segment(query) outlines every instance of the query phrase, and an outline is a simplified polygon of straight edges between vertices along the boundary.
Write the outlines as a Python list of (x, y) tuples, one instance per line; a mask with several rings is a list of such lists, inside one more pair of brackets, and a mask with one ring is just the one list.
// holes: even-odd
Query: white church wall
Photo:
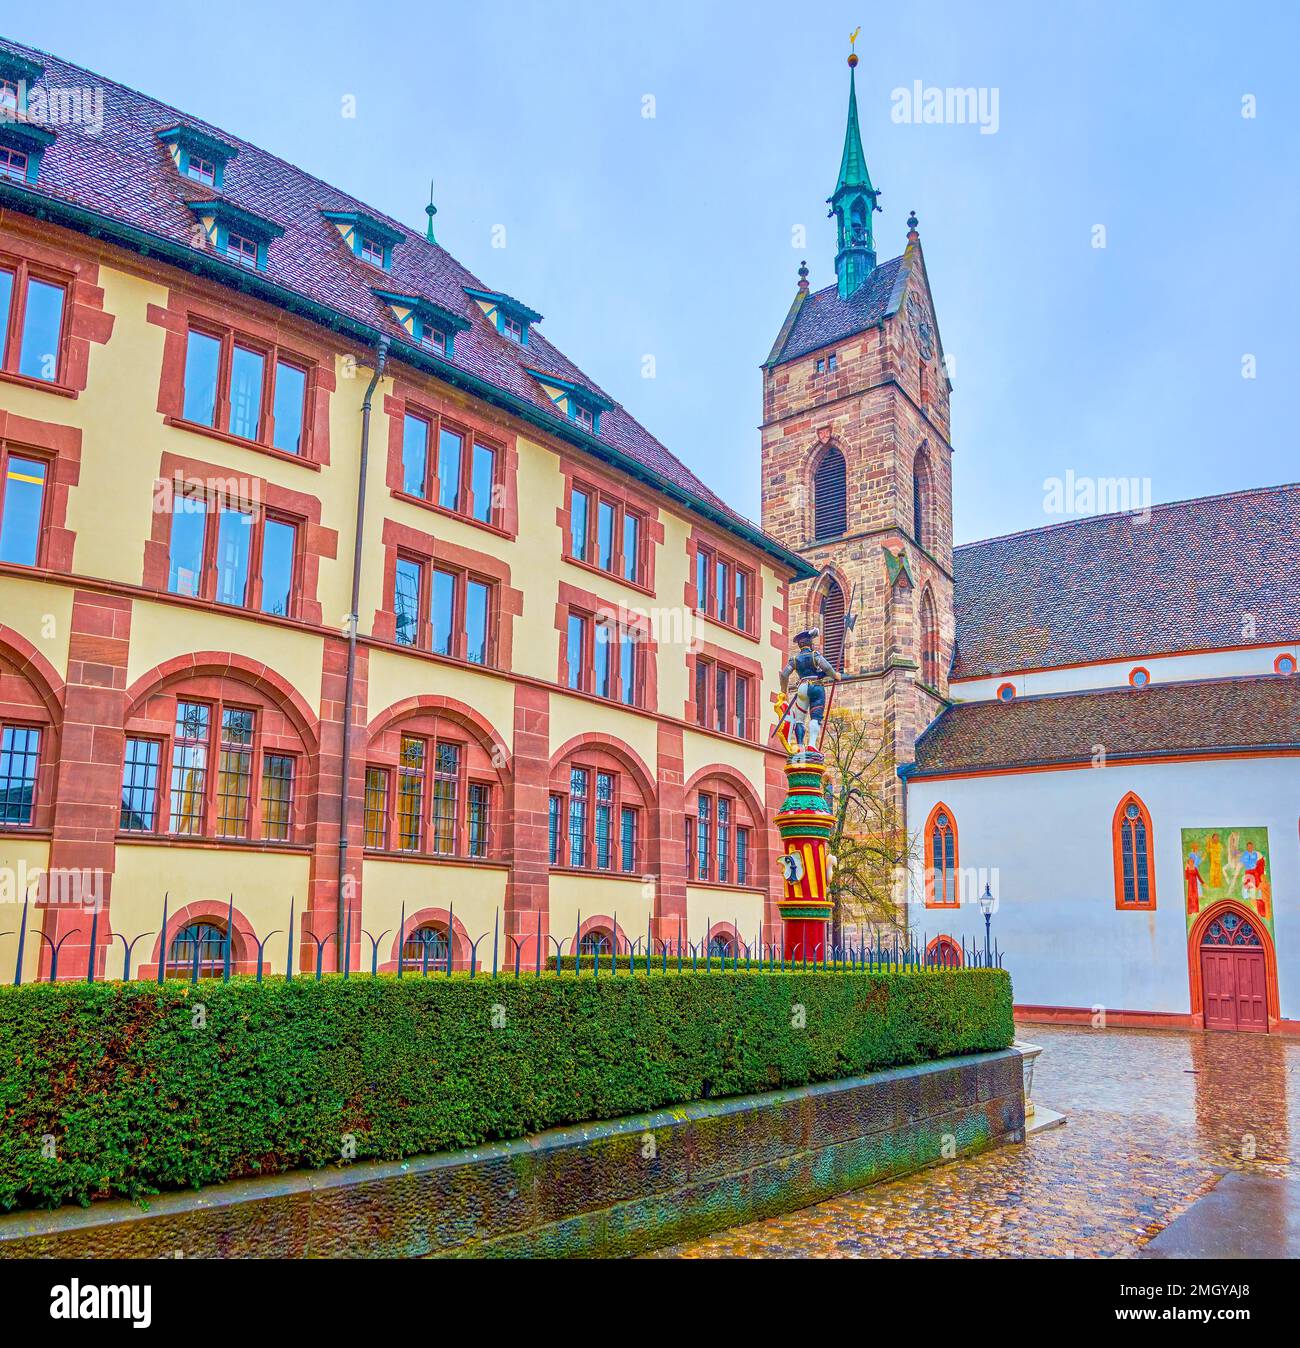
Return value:
[(954, 701), (965, 702), (993, 700), (1002, 684), (1011, 683), (1018, 697), (1129, 686), (1129, 673), (1139, 665), (1149, 671), (1153, 683), (1275, 673), (1275, 661), (1280, 655), (1290, 654), (1300, 662), (1300, 644), (1293, 644), (1163, 656), (1144, 656), (1067, 668), (1047, 669), (950, 682), (950, 695)]
[[(975, 934), (984, 928), (976, 899), (987, 877), (1000, 901), (991, 929), (1005, 951), (1017, 1004), (1188, 1013), (1190, 1008), (1186, 910), (1182, 870), (1182, 828), (1268, 828), (1281, 1016), (1300, 1020), (1300, 758), (1276, 757), (1141, 765), (910, 781), (907, 804), (909, 828), (919, 835), (935, 803), (943, 801), (956, 821), (963, 904), (960, 911), (924, 908), (921, 861), (912, 872), (910, 919), (917, 932)], [(1128, 791), (1135, 791), (1151, 813), (1157, 906), (1154, 911), (1118, 911), (1115, 905), (1112, 821), (1118, 803)]]

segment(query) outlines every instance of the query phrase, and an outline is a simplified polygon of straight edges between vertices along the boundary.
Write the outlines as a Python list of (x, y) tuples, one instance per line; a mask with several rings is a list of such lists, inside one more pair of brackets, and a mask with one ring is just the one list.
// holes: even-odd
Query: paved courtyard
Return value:
[(1024, 1026), (1018, 1037), (1043, 1046), (1034, 1091), (1036, 1101), (1067, 1114), (1067, 1125), (1036, 1134), (1024, 1146), (1011, 1146), (662, 1252), (685, 1257), (1132, 1256), (1212, 1187), (1225, 1170), (1300, 1180), (1300, 1041), (1273, 1036)]

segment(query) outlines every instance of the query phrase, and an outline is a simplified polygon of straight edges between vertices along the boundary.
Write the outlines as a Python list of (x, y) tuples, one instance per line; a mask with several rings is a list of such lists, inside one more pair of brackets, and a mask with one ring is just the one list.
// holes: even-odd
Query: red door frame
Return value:
[(1275, 1032), (1280, 1017), (1276, 955), (1271, 935), (1258, 912), (1235, 900), (1223, 900), (1198, 915), (1193, 924), (1188, 939), (1188, 952), (1191, 1019), (1204, 1029), (1204, 1005), (1200, 953), (1208, 927), (1215, 920), (1229, 913), (1234, 913), (1250, 921), (1260, 938), (1265, 964), (1267, 1027), (1268, 1032)]

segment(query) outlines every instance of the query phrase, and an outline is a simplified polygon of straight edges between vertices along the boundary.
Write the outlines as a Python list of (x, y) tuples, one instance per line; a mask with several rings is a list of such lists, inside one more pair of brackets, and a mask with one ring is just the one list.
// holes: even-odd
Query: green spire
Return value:
[(848, 59), (850, 70), (850, 90), (845, 138), (839, 176), (835, 190), (828, 202), (837, 221), (837, 254), (835, 264), (840, 295), (846, 298), (855, 292), (867, 279), (876, 265), (872, 218), (879, 194), (871, 182), (861, 141), (856, 94), (855, 74), (858, 58), (855, 52)]
[(430, 198), (429, 203), (425, 209), (427, 217), (426, 237), (428, 242), (436, 243), (434, 230), (433, 219), (437, 212), (434, 202), (434, 184), (431, 179), (430, 190)]

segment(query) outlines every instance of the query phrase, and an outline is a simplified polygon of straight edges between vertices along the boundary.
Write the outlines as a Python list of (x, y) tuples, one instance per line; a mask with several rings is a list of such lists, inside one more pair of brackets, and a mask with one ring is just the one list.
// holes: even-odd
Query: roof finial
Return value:
[(806, 261), (801, 262), (798, 272), (799, 278), (798, 287), (800, 291), (806, 292), (809, 287), (809, 270)]
[(917, 233), (918, 219), (914, 209), (909, 214), (907, 222), (909, 232), (907, 237), (910, 242), (915, 242), (920, 237)]
[(428, 220), (426, 234), (427, 242), (436, 243), (433, 222), (433, 217), (437, 214), (437, 209), (434, 203), (434, 183), (431, 179), (430, 188), (430, 200), (425, 209)]
[(858, 36), (860, 32), (860, 25), (853, 32), (850, 36), (851, 51), (847, 61), (851, 69), (857, 66), (859, 59), (854, 48)]

